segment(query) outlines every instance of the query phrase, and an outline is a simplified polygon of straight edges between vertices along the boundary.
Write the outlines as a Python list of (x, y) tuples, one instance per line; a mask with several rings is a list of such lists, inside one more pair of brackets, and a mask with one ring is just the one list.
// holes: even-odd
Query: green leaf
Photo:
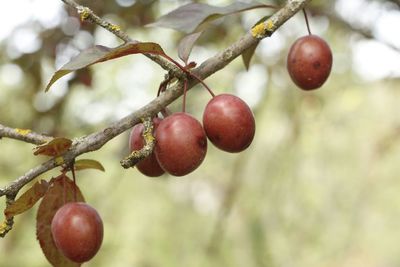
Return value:
[(14, 216), (22, 213), (28, 210), (33, 207), (35, 203), (43, 197), (47, 190), (49, 185), (48, 185), (47, 181), (43, 180), (40, 181), (42, 182), (37, 182), (25, 192), (14, 202), (5, 209), (4, 213), (6, 217), (6, 218), (10, 218)]
[(95, 160), (87, 159), (79, 159), (81, 160), (77, 160), (74, 165), (76, 171), (87, 169), (96, 169), (104, 172), (105, 170), (101, 163)]
[[(36, 221), (36, 230), (37, 238), (44, 254), (47, 259), (53, 266), (64, 267), (73, 267), (80, 266), (80, 264), (72, 262), (63, 255), (57, 248), (53, 240), (51, 232), (51, 222), (57, 210), (66, 203), (74, 200), (74, 190), (76, 190), (76, 201), (84, 202), (84, 198), (79, 188), (67, 177), (62, 175), (51, 180), (49, 188), (44, 196), (38, 209)], [(64, 200), (64, 195), (65, 197), (65, 203)]]
[(211, 5), (199, 3), (190, 3), (180, 7), (161, 17), (155, 22), (148, 25), (149, 26), (155, 26), (169, 28), (184, 32), (188, 34), (198, 31), (200, 26), (204, 30), (205, 25), (223, 16), (230, 15), (239, 12), (261, 7), (272, 7), (255, 1), (248, 3), (240, 2), (236, 2), (224, 7), (211, 6)]
[(62, 137), (57, 137), (45, 143), (34, 148), (34, 155), (45, 155), (55, 157), (60, 155), (67, 151), (71, 146), (72, 144), (72, 140)]
[(190, 34), (181, 39), (178, 46), (178, 55), (180, 59), (181, 59), (187, 64), (190, 54), (195, 43), (201, 35), (204, 32), (195, 32), (197, 33)]
[(246, 69), (247, 70), (249, 69), (250, 63), (252, 58), (259, 43), (258, 41), (257, 43), (256, 43), (245, 50), (242, 54), (242, 59)]
[(144, 53), (157, 54), (165, 54), (163, 50), (159, 44), (151, 42), (145, 42), (141, 43), (135, 42), (130, 42), (115, 48), (110, 48), (103, 46), (98, 45), (83, 51), (75, 57), (69, 62), (60, 68), (52, 77), (45, 90), (47, 92), (54, 83), (59, 79), (67, 74), (72, 72), (76, 70), (84, 68), (94, 64), (106, 61), (125, 56), (132, 54)]

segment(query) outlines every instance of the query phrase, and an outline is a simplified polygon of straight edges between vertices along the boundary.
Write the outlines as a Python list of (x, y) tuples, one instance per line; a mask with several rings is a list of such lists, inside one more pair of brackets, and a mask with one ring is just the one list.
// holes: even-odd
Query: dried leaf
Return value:
[(103, 46), (98, 45), (83, 51), (75, 57), (69, 62), (63, 66), (57, 71), (55, 73), (46, 87), (45, 91), (48, 91), (52, 84), (65, 75), (76, 70), (84, 68), (94, 64), (110, 60), (132, 54), (142, 53), (159, 54), (164, 54), (163, 50), (159, 44), (151, 42), (145, 42), (141, 43), (135, 42), (131, 42), (120, 46), (115, 48), (110, 48)]
[(248, 3), (240, 2), (236, 2), (224, 7), (211, 6), (211, 5), (199, 3), (190, 3), (186, 5), (180, 7), (161, 17), (155, 22), (148, 25), (149, 26), (156, 26), (161, 27), (170, 28), (187, 33), (192, 33), (199, 30), (199, 26), (203, 26), (203, 30), (206, 22), (210, 22), (215, 20), (223, 16), (229, 15), (235, 13), (240, 12), (259, 7), (267, 6), (255, 1)]
[(61, 137), (57, 137), (45, 143), (34, 148), (34, 155), (45, 155), (55, 157), (60, 155), (67, 151), (71, 146), (72, 144), (72, 140), (65, 138)]
[(47, 181), (43, 180), (40, 181), (42, 182), (37, 182), (30, 188), (25, 192), (14, 202), (5, 209), (4, 213), (6, 217), (6, 218), (10, 218), (14, 216), (22, 213), (28, 210), (33, 207), (35, 203), (43, 197), (47, 190), (49, 185), (48, 185)]
[(77, 201), (84, 202), (84, 198), (79, 189), (69, 178), (60, 176), (51, 180), (49, 188), (40, 204), (37, 215), (37, 237), (43, 252), (47, 259), (53, 266), (70, 267), (80, 266), (80, 264), (72, 262), (60, 253), (53, 240), (51, 232), (51, 222), (57, 210), (64, 205), (64, 193), (66, 202), (70, 202), (73, 201), (74, 187), (76, 191)]
[(245, 50), (242, 54), (242, 59), (246, 69), (247, 70), (249, 69), (250, 63), (252, 58), (259, 43), (258, 41), (257, 43), (256, 43)]
[(190, 54), (195, 43), (201, 35), (204, 32), (195, 32), (197, 33), (190, 34), (181, 39), (178, 46), (178, 55), (180, 59), (181, 59), (187, 64)]
[[(258, 41), (257, 43), (251, 46), (242, 53), (242, 59), (246, 69), (247, 70), (249, 69), (251, 60), (257, 47), (259, 43)], [(271, 15), (268, 15), (261, 18), (261, 19), (256, 22), (252, 28), (256, 27), (256, 26), (265, 21), (271, 17)]]
[(87, 159), (80, 159), (75, 162), (74, 166), (76, 171), (87, 169), (96, 169), (104, 172), (105, 170), (101, 163), (95, 160)]

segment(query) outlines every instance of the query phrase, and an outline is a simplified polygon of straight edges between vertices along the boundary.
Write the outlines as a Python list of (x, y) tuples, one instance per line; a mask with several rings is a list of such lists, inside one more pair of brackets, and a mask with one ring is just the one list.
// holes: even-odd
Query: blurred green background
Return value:
[[(205, 162), (192, 174), (179, 178), (166, 175), (160, 178), (147, 178), (134, 169), (124, 171), (118, 162), (128, 153), (128, 132), (112, 140), (100, 150), (79, 157), (97, 159), (106, 167), (106, 173), (90, 170), (78, 173), (78, 183), (88, 203), (96, 208), (104, 220), (105, 234), (103, 245), (96, 257), (84, 266), (132, 266), (145, 267), (168, 266), (252, 266), (345, 267), (400, 266), (400, 179), (400, 112), (398, 102), (400, 98), (400, 1), (351, 0), (323, 1), (314, 0), (308, 9), (312, 31), (326, 40), (333, 50), (334, 62), (330, 78), (320, 91), (302, 92), (290, 81), (285, 65), (288, 49), (295, 39), (307, 33), (303, 16), (298, 14), (258, 47), (250, 69), (246, 73), (240, 58), (205, 81), (216, 93), (229, 92), (240, 96), (252, 107), (256, 116), (257, 132), (251, 148), (240, 154), (227, 154), (216, 149), (210, 144)], [(3, 2), (0, 12), (0, 123), (11, 127), (28, 128), (40, 133), (75, 138), (103, 128), (144, 105), (154, 97), (164, 74), (160, 67), (143, 56), (136, 55), (100, 64), (67, 76), (56, 83), (49, 93), (44, 94), (44, 87), (54, 71), (80, 51), (95, 44), (115, 46), (120, 43), (113, 35), (96, 26), (79, 22), (74, 11), (65, 7), (61, 1), (25, 0)], [(184, 34), (171, 30), (143, 26), (188, 1), (117, 0), (113, 1), (81, 1), (100, 15), (126, 29), (133, 39), (158, 42), (172, 57), (177, 58), (177, 44)], [(16, 218), (14, 228), (0, 243), (0, 267), (49, 266), (35, 237), (36, 207)], [(236, 40), (263, 16), (273, 11), (261, 9), (226, 17), (223, 22), (209, 29), (195, 47), (191, 59), (200, 63)], [(33, 145), (5, 138), (0, 141), (0, 182), (2, 187), (45, 160), (32, 154)], [(210, 95), (198, 86), (189, 92), (187, 110), (199, 119)], [(58, 175), (59, 170), (54, 170), (39, 177), (45, 179)], [(217, 5), (226, 5), (232, 1), (197, 1)], [(170, 106), (173, 111), (181, 110), (181, 99)], [(283, 3), (278, 1), (261, 1), (267, 3)], [(6, 205), (1, 200), (0, 209)]]

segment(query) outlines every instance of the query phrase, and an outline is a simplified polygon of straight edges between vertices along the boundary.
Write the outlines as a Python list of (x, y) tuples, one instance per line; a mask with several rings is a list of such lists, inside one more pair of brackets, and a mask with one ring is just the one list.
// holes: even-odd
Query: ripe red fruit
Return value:
[[(163, 175), (164, 171), (160, 166), (155, 156), (154, 151), (150, 156), (136, 164), (137, 169), (143, 174), (152, 177), (157, 177)], [(144, 127), (142, 123), (135, 125), (132, 129), (129, 140), (129, 148), (131, 153), (134, 150), (140, 150), (144, 145), (144, 140), (142, 136), (143, 131)], [(157, 117), (153, 119), (154, 128), (153, 133), (156, 130), (161, 121), (162, 120)]]
[(193, 171), (201, 164), (205, 157), (207, 149), (207, 139), (203, 128), (199, 121), (187, 113), (179, 112), (165, 118), (159, 125), (155, 133), (156, 139), (155, 155), (162, 168), (169, 173), (176, 176), (183, 176)]
[(73, 261), (79, 263), (85, 262), (91, 259), (96, 254), (100, 247), (103, 239), (103, 224), (101, 219), (96, 210), (87, 204), (82, 202), (72, 202), (64, 205), (57, 211), (52, 220), (51, 226), (51, 230), (54, 242), (63, 255)]
[(291, 47), (287, 59), (287, 68), (291, 78), (296, 85), (302, 89), (307, 90), (317, 89), (322, 86), (327, 79), (330, 73), (332, 65), (332, 54), (329, 45), (320, 37), (313, 35), (309, 35), (299, 38)]
[(255, 121), (252, 111), (246, 103), (238, 97), (228, 94), (222, 94), (214, 97), (210, 100), (205, 109), (203, 115), (203, 124), (207, 136), (214, 145), (220, 149), (229, 152), (239, 152), (245, 150), (251, 143), (254, 137), (255, 131)]

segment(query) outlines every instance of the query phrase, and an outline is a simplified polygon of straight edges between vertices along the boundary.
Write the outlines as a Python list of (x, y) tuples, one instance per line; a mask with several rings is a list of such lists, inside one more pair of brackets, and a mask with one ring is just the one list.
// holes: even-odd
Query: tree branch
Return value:
[(305, 5), (312, 0), (288, 0), (287, 4), (268, 19), (265, 21), (258, 24), (252, 28), (251, 32), (253, 36), (258, 39), (263, 39), (263, 38), (271, 36), (273, 32), (283, 24), (290, 18), (305, 6)]
[[(75, 158), (82, 154), (100, 149), (105, 144), (112, 139), (130, 128), (145, 118), (152, 117), (162, 110), (171, 103), (183, 94), (183, 87), (181, 83), (177, 83), (145, 106), (122, 119), (113, 123), (106, 128), (102, 130), (80, 138), (74, 139), (73, 143), (70, 149), (61, 156), (62, 160), (53, 158), (40, 165), (33, 168), (21, 176), (4, 188), (0, 190), (0, 196), (9, 195), (16, 195), (22, 187), (38, 176), (54, 168), (63, 164), (69, 165)], [(289, 0), (286, 5), (274, 14), (262, 25), (257, 25), (257, 38), (253, 37), (254, 33), (254, 28), (237, 41), (221, 52), (205, 61), (197, 68), (193, 70), (194, 75), (203, 79), (222, 69), (245, 50), (252, 46), (260, 40), (271, 35), (275, 31), (291, 17), (304, 7), (310, 0)], [(32, 133), (33, 136), (25, 140), (20, 137), (14, 139), (37, 143), (40, 139), (38, 135)], [(189, 80), (188, 89), (198, 83), (198, 80), (191, 78)], [(75, 8), (77, 4), (71, 0), (61, 0)], [(0, 136), (9, 137), (14, 138), (9, 134), (5, 134), (7, 131), (0, 132)], [(3, 130), (8, 128), (3, 126)], [(261, 29), (265, 26), (265, 30)]]
[[(85, 20), (100, 26), (108, 31), (109, 31), (122, 40), (126, 43), (129, 42), (139, 42), (132, 39), (117, 25), (111, 23), (103, 19), (98, 16), (89, 8), (78, 4), (73, 0), (61, 0), (67, 5), (75, 9), (78, 13), (82, 21), (86, 21)], [(145, 54), (145, 55), (166, 70), (173, 73), (177, 78), (183, 75), (182, 71), (173, 64), (165, 59), (157, 55)]]
[[(12, 227), (14, 223), (14, 217), (7, 217), (4, 222), (0, 225), (0, 237), (4, 237), (10, 230), (11, 232)], [(10, 206), (15, 200), (16, 195), (6, 195), (6, 208)]]
[(28, 129), (11, 128), (0, 124), (0, 138), (3, 137), (11, 138), (29, 143), (35, 144), (37, 145), (42, 144), (52, 139), (52, 137), (36, 133)]
[(143, 131), (142, 136), (145, 142), (143, 147), (139, 150), (136, 150), (132, 151), (130, 155), (124, 159), (120, 161), (122, 167), (127, 169), (128, 168), (132, 167), (142, 160), (149, 156), (150, 156), (153, 151), (155, 144), (155, 139), (153, 135), (153, 131), (154, 127), (153, 123), (152, 118), (148, 117), (143, 120)]

